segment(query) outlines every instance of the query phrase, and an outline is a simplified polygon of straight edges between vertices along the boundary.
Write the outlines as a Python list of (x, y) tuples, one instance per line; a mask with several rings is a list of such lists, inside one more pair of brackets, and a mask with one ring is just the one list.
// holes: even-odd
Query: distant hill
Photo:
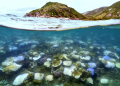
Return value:
[(61, 17), (63, 18), (76, 19), (74, 20), (79, 19), (81, 20), (82, 19), (86, 19), (86, 17), (79, 13), (75, 10), (72, 8), (67, 6), (67, 5), (56, 2), (49, 2), (47, 3), (42, 7), (39, 9), (37, 9), (25, 14), (24, 17), (46, 17), (44, 18), (54, 17), (58, 18)]
[(119, 1), (115, 3), (102, 11), (94, 15), (93, 17), (97, 19), (103, 19), (101, 20), (106, 19), (120, 19), (120, 1)]
[(95, 9), (91, 11), (88, 11), (84, 13), (82, 14), (87, 17), (88, 16), (92, 16), (102, 11), (108, 7), (101, 7), (96, 9)]

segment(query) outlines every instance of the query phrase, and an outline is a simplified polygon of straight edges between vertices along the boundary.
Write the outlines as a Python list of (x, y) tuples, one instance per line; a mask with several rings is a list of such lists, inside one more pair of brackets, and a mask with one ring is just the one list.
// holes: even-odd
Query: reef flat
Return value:
[(119, 36), (120, 29), (120, 25), (112, 25), (108, 26), (103, 26), (89, 27), (82, 29), (78, 29), (63, 31), (30, 31), (24, 30), (12, 29), (5, 27), (0, 27), (0, 64), (0, 85), (5, 86), (60, 86), (105, 86), (103, 85), (110, 86), (119, 86), (120, 75), (119, 70), (120, 72), (120, 40), (119, 42), (120, 34)]

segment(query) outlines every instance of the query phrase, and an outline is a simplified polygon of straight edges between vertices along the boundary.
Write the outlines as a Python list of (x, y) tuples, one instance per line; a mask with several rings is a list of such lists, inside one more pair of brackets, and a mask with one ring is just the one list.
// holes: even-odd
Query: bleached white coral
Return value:
[(16, 71), (22, 67), (22, 65), (14, 63), (13, 64), (4, 68), (3, 68), (2, 72), (5, 72)]
[(103, 78), (100, 80), (101, 84), (108, 84), (109, 80), (105, 78)]
[(71, 66), (72, 65), (72, 61), (63, 61), (63, 65), (67, 66)]
[(47, 75), (45, 78), (46, 81), (53, 81), (53, 75)]
[(42, 80), (44, 78), (44, 74), (42, 73), (35, 73), (34, 75), (34, 79), (37, 80)]
[(39, 53), (38, 57), (33, 57), (33, 60), (36, 61), (41, 58), (41, 55)]
[(13, 64), (14, 58), (15, 57), (11, 57), (7, 58), (3, 63), (2, 61), (2, 66), (8, 66)]
[(90, 68), (95, 68), (96, 67), (96, 63), (90, 62), (88, 64)]
[(87, 83), (92, 84), (93, 84), (93, 80), (90, 76), (88, 79), (87, 77)]
[(65, 67), (63, 73), (64, 74), (70, 76), (72, 76), (72, 72), (75, 71), (73, 70), (77, 68), (74, 66), (70, 66), (72, 67)]
[(45, 63), (44, 61), (44, 66), (49, 67), (50, 67), (50, 61), (46, 61)]
[(79, 65), (77, 66), (86, 67), (85, 63), (83, 63), (80, 61), (75, 62)]
[(109, 55), (111, 52), (112, 54), (112, 52), (108, 50), (104, 50), (103, 54), (104, 52), (104, 55)]
[(120, 63), (116, 63), (116, 67), (119, 68), (120, 68)]
[(19, 75), (18, 75), (13, 82), (13, 85), (21, 85), (27, 77), (28, 75), (28, 73), (23, 74)]
[(81, 53), (85, 55), (89, 55), (89, 51), (81, 51)]
[(118, 60), (120, 57), (116, 54), (118, 53), (114, 53), (114, 54), (117, 58)]
[(73, 54), (72, 57), (75, 59), (79, 59), (80, 56), (78, 55)]
[(89, 56), (84, 56), (86, 57), (80, 56), (80, 59), (86, 60), (90, 60), (92, 58)]
[(106, 63), (105, 67), (110, 68), (114, 68), (115, 66), (115, 64), (109, 61), (107, 61), (107, 65)]

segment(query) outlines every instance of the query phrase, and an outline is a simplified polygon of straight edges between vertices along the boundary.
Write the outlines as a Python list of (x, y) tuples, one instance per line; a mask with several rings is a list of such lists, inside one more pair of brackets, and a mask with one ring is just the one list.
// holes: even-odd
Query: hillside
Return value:
[(25, 14), (24, 17), (46, 17), (44, 18), (54, 17), (59, 18), (59, 17), (72, 19), (76, 20), (77, 19), (81, 19), (79, 20), (87, 18), (73, 9), (74, 8), (69, 7), (66, 5), (56, 2), (49, 2), (47, 3), (42, 7), (39, 9), (37, 9)]
[(96, 9), (95, 9), (91, 11), (88, 11), (82, 14), (87, 17), (89, 16), (92, 16), (102, 11), (108, 7), (101, 7)]
[(101, 12), (98, 13), (93, 16), (94, 18), (99, 19), (103, 19), (101, 20), (108, 19), (120, 19), (120, 1), (119, 1), (115, 3)]

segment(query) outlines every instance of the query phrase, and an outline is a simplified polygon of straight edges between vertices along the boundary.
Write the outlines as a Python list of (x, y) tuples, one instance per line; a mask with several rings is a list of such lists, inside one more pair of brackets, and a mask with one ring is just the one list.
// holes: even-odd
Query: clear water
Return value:
[[(91, 27), (80, 29), (69, 30), (63, 31), (29, 31), (13, 29), (4, 27), (0, 27), (0, 80), (0, 86), (13, 86), (13, 83), (16, 77), (21, 74), (28, 73), (28, 71), (35, 74), (36, 73), (42, 73), (44, 74), (44, 78), (42, 79), (40, 83), (35, 83), (33, 78), (30, 78), (26, 77), (24, 81), (25, 82), (26, 80), (26, 83), (22, 83), (21, 86), (120, 86), (120, 81), (119, 83), (120, 77), (120, 68), (116, 65), (120, 63), (120, 31), (120, 25), (114, 25), (110, 26), (99, 26)], [(5, 62), (7, 58), (17, 57), (22, 55), (25, 59), (17, 62), (13, 61), (13, 63), (9, 64), (9, 60), (7, 66), (3, 65), (3, 62)], [(5, 68), (11, 65), (14, 63), (18, 64), (23, 66), (22, 67), (15, 71), (13, 71), (9, 68), (5, 70)], [(72, 66), (76, 67), (72, 71), (71, 76), (68, 75), (64, 73), (65, 68), (71, 69), (70, 68)], [(60, 64), (56, 67), (53, 66), (53, 62), (56, 58), (58, 62), (61, 58), (62, 64)], [(46, 75), (53, 75), (53, 80), (51, 81), (46, 80)], [(68, 66), (64, 65), (64, 61), (72, 61), (72, 64)], [(44, 63), (51, 59), (49, 68), (45, 66)], [(79, 75), (81, 72), (81, 76), (77, 78), (76, 79), (74, 75), (75, 71), (80, 72), (75, 74)], [(91, 67), (94, 71), (94, 74), (90, 73), (92, 72), (86, 70)], [(87, 79), (90, 78), (93, 80), (93, 84), (88, 82)], [(34, 60), (34, 57), (38, 57), (39, 54), (42, 57), (37, 60)], [(94, 63), (94, 65), (88, 65), (89, 62)], [(60, 56), (64, 54), (65, 54), (66, 58)], [(103, 58), (103, 56), (107, 56), (110, 58)], [(56, 73), (59, 72), (58, 76), (54, 73)], [(33, 52), (37, 53), (38, 54), (33, 54)], [(90, 55), (91, 59), (88, 59)], [(102, 83), (101, 79), (104, 79)], [(108, 84), (107, 82), (106, 80), (108, 80)]]

